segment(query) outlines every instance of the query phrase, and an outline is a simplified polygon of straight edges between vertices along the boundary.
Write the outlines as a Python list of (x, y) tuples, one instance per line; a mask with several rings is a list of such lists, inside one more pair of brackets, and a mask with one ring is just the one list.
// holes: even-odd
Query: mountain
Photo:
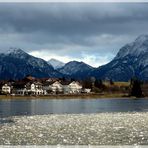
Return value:
[(142, 35), (138, 37), (134, 42), (127, 44), (121, 48), (113, 60), (107, 64), (96, 69), (89, 73), (89, 76), (94, 76), (98, 78), (105, 79), (112, 79), (116, 81), (127, 81), (131, 79), (132, 77), (136, 77), (143, 80), (148, 80), (148, 35)]
[(0, 56), (0, 79), (20, 79), (26, 76), (27, 75), (31, 75), (35, 77), (41, 78), (42, 77), (60, 77), (63, 75), (61, 74), (55, 70), (54, 69), (54, 68), (45, 61), (42, 59), (34, 57), (28, 54), (22, 50), (20, 49), (15, 48), (11, 48), (10, 50), (5, 53), (1, 53)]
[(94, 69), (92, 68), (94, 67), (92, 67), (88, 65), (83, 62), (74, 61), (70, 61), (72, 62), (69, 62), (66, 64), (61, 68), (57, 69), (59, 72), (65, 75), (69, 75), (70, 77), (78, 79), (82, 79), (86, 77), (88, 72), (89, 72)]
[[(62, 67), (58, 68), (57, 66), (64, 64), (54, 59), (50, 60), (55, 62), (49, 64), (45, 61), (42, 59), (34, 57), (30, 55), (23, 51), (24, 50), (14, 48), (5, 53), (1, 53), (0, 56), (0, 79), (19, 79), (24, 77), (27, 75), (32, 75), (32, 76), (41, 78), (42, 77), (58, 77), (69, 76), (76, 79), (84, 79), (88, 77), (92, 77), (93, 76), (100, 79), (111, 79), (115, 81), (127, 81), (131, 79), (132, 77), (136, 77), (143, 80), (148, 80), (148, 35), (142, 35), (135, 39), (136, 40), (131, 43), (127, 44), (121, 48), (113, 60), (107, 64), (99, 67), (98, 68), (94, 68), (88, 65), (83, 62), (73, 61), (69, 62)], [(58, 69), (54, 70), (53, 66)]]
[(55, 68), (53, 69), (57, 69), (62, 67), (66, 64), (58, 60), (54, 59), (51, 59), (47, 62)]

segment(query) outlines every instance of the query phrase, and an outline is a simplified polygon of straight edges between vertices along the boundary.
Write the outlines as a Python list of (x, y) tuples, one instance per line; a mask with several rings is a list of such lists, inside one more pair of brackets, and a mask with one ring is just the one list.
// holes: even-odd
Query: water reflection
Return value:
[(23, 115), (27, 114), (25, 115), (31, 115), (32, 113), (31, 108), (32, 110), (32, 100), (3, 100), (5, 101), (0, 101), (0, 116), (4, 116), (4, 117), (6, 116)]
[(19, 115), (28, 115), (57, 114), (70, 113), (68, 114), (74, 113), (72, 114), (87, 113), (91, 113), (110, 112), (117, 112), (142, 111), (148, 111), (148, 100), (144, 99), (135, 100), (131, 99), (93, 99), (89, 100), (81, 99), (67, 99), (63, 100), (59, 99), (58, 100), (54, 99), (47, 100), (43, 99), (37, 99), (29, 100), (31, 99), (27, 99), (25, 100), (1, 100), (0, 103), (0, 115), (1, 117)]

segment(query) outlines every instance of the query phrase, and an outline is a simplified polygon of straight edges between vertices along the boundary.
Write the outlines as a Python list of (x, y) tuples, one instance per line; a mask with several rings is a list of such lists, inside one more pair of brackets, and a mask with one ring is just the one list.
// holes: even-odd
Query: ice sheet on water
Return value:
[(15, 145), (15, 144), (24, 145), (29, 144), (41, 145), (50, 144), (48, 145), (55, 144), (68, 144), (73, 145), (80, 144), (89, 145), (87, 144), (96, 145), (117, 145), (144, 144), (148, 144), (148, 113), (101, 113), (97, 114), (81, 114), (77, 115), (73, 114), (63, 115), (41, 115), (31, 116), (11, 117), (13, 122), (0, 124), (0, 145), (6, 144), (10, 144)]

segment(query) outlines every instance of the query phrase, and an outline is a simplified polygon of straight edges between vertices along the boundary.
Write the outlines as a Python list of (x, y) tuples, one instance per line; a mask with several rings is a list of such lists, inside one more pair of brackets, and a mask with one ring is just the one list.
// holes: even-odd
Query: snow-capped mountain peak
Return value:
[(115, 58), (115, 59), (119, 59), (124, 58), (129, 55), (136, 57), (141, 56), (139, 55), (144, 54), (148, 52), (148, 35), (140, 35), (134, 42), (127, 44), (121, 48), (116, 57)]
[(32, 56), (27, 53), (19, 48), (10, 48), (7, 52), (0, 54), (0, 66), (1, 68), (0, 73), (0, 77), (3, 79), (19, 79), (24, 77), (29, 74), (30, 75), (32, 75), (36, 77), (61, 77), (62, 74), (54, 70), (54, 68), (45, 61), (43, 59)]
[(27, 58), (32, 56), (30, 55), (21, 49), (19, 48), (11, 48), (13, 47), (9, 48), (9, 50), (7, 50), (4, 54), (8, 56), (10, 56), (16, 58), (23, 59), (27, 59)]
[(6, 54), (28, 54), (26, 53), (22, 50), (23, 49), (17, 48), (10, 47), (12, 48), (8, 48), (10, 49), (6, 51)]
[(49, 60), (48, 63), (49, 64), (53, 66), (55, 70), (56, 69), (61, 68), (62, 67), (66, 64), (58, 60), (52, 58), (52, 59)]
[(135, 42), (142, 43), (146, 41), (148, 41), (148, 35), (141, 35), (137, 37), (135, 41)]
[(142, 80), (148, 80), (148, 35), (142, 35), (137, 38), (136, 39), (136, 40), (129, 44), (127, 44), (120, 49), (116, 56), (112, 61), (105, 65), (100, 67), (96, 70), (93, 72), (94, 76), (99, 77), (104, 79), (109, 78), (107, 79), (112, 79), (118, 81), (129, 81), (131, 78), (136, 77)]

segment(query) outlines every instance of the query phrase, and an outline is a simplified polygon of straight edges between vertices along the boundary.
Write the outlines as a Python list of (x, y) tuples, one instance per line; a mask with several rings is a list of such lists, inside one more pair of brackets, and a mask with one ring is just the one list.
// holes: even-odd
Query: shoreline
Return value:
[[(124, 94), (122, 93), (118, 94), (108, 93), (104, 94), (106, 93), (102, 94), (98, 93), (93, 93), (95, 94), (61, 94), (51, 95), (47, 95), (43, 96), (43, 95), (36, 96), (32, 96), (24, 95), (26, 96), (16, 95), (15, 96), (9, 95), (0, 95), (0, 100), (9, 99), (64, 99), (62, 100), (67, 99), (139, 99), (137, 98), (128, 96), (128, 94)], [(148, 97), (141, 97), (147, 99)]]

